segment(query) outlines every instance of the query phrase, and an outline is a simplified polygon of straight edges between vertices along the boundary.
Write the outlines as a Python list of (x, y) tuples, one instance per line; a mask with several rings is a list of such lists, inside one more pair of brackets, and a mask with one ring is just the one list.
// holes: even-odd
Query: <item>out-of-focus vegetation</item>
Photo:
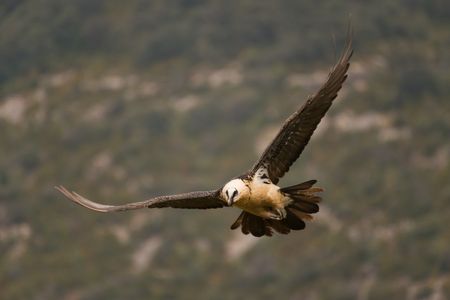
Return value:
[[(367, 1), (205, 1), (201, 0), (109, 1), (5, 0), (0, 3), (0, 299), (267, 299), (444, 299), (450, 295), (450, 101), (450, 5), (447, 0)], [(323, 208), (314, 222), (303, 232), (255, 240), (228, 230), (238, 211), (234, 209), (204, 211), (154, 210), (105, 215), (93, 213), (73, 205), (54, 191), (53, 186), (61, 183), (98, 201), (117, 203), (140, 200), (153, 195), (214, 188), (249, 168), (285, 118), (319, 87), (343, 45), (350, 13), (354, 31), (355, 52), (350, 76), (338, 100), (301, 157), (281, 184), (286, 185), (314, 178), (325, 188)]]

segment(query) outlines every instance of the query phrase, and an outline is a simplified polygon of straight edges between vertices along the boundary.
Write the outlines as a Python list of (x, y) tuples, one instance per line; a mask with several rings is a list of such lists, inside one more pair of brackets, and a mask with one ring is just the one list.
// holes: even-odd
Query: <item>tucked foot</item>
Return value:
[(272, 207), (268, 209), (268, 215), (270, 219), (279, 220), (281, 220), (285, 218), (287, 213), (286, 214), (286, 210), (283, 208), (276, 208)]

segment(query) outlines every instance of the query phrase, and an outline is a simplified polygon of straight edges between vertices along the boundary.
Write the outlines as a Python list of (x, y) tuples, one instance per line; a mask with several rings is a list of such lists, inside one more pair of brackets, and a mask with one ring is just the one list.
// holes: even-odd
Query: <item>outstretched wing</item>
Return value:
[(220, 208), (228, 205), (220, 197), (220, 190), (208, 191), (201, 191), (172, 195), (159, 196), (144, 201), (129, 203), (121, 205), (106, 205), (91, 201), (78, 194), (75, 192), (71, 192), (62, 186), (54, 187), (69, 199), (74, 202), (89, 209), (101, 212), (123, 211), (144, 208), (158, 208), (169, 207), (176, 208), (197, 209)]
[(342, 55), (336, 64), (331, 70), (325, 83), (316, 94), (310, 97), (302, 107), (288, 118), (275, 138), (252, 168), (251, 173), (260, 176), (267, 175), (275, 185), (283, 175), (288, 171), (290, 167), (298, 158), (309, 141), (311, 136), (323, 117), (330, 107), (347, 76), (347, 71), (349, 67), (349, 61), (353, 53), (352, 46), (351, 31), (349, 27), (349, 31), (345, 49)]

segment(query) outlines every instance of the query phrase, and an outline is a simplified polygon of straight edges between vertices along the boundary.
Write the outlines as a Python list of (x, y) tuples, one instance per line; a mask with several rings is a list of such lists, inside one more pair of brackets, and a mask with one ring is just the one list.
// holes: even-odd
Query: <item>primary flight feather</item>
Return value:
[(123, 211), (144, 208), (161, 208), (165, 207), (195, 209), (207, 209), (234, 206), (243, 210), (235, 222), (231, 225), (231, 229), (241, 228), (244, 234), (251, 234), (258, 237), (266, 235), (271, 236), (274, 231), (285, 235), (292, 230), (299, 230), (304, 229), (306, 220), (312, 219), (311, 215), (319, 211), (318, 203), (322, 200), (316, 193), (321, 192), (321, 188), (313, 187), (317, 180), (311, 180), (293, 186), (282, 188), (276, 185), (300, 155), (310, 139), (314, 131), (332, 104), (347, 77), (349, 62), (353, 52), (351, 34), (349, 30), (346, 46), (340, 58), (330, 72), (326, 81), (316, 94), (308, 98), (305, 104), (287, 119), (274, 139), (265, 150), (259, 159), (249, 171), (225, 184), (222, 188), (210, 191), (201, 191), (172, 195), (159, 196), (144, 201), (130, 203), (122, 205), (106, 205), (91, 201), (74, 192), (70, 192), (62, 186), (55, 187), (69, 199), (78, 204), (92, 210), (103, 212)]

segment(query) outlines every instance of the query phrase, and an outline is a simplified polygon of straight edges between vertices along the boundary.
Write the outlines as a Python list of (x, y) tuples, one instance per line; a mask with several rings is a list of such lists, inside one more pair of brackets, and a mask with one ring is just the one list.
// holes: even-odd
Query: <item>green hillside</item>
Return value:
[[(283, 0), (279, 1), (159, 0), (104, 1), (8, 0), (0, 1), (0, 299), (438, 299), (450, 297), (450, 91), (450, 2), (441, 0), (379, 1), (375, 2)], [(286, 118), (320, 87), (343, 46), (349, 18), (354, 28), (354, 53), (349, 77), (337, 100), (303, 154), (280, 184), (284, 186), (315, 178), (325, 190), (320, 212), (304, 231), (259, 240), (228, 229), (239, 213), (238, 209), (199, 211), (166, 209), (99, 215), (66, 201), (52, 186), (62, 184), (99, 202), (120, 204), (156, 195), (216, 188), (250, 168)]]

